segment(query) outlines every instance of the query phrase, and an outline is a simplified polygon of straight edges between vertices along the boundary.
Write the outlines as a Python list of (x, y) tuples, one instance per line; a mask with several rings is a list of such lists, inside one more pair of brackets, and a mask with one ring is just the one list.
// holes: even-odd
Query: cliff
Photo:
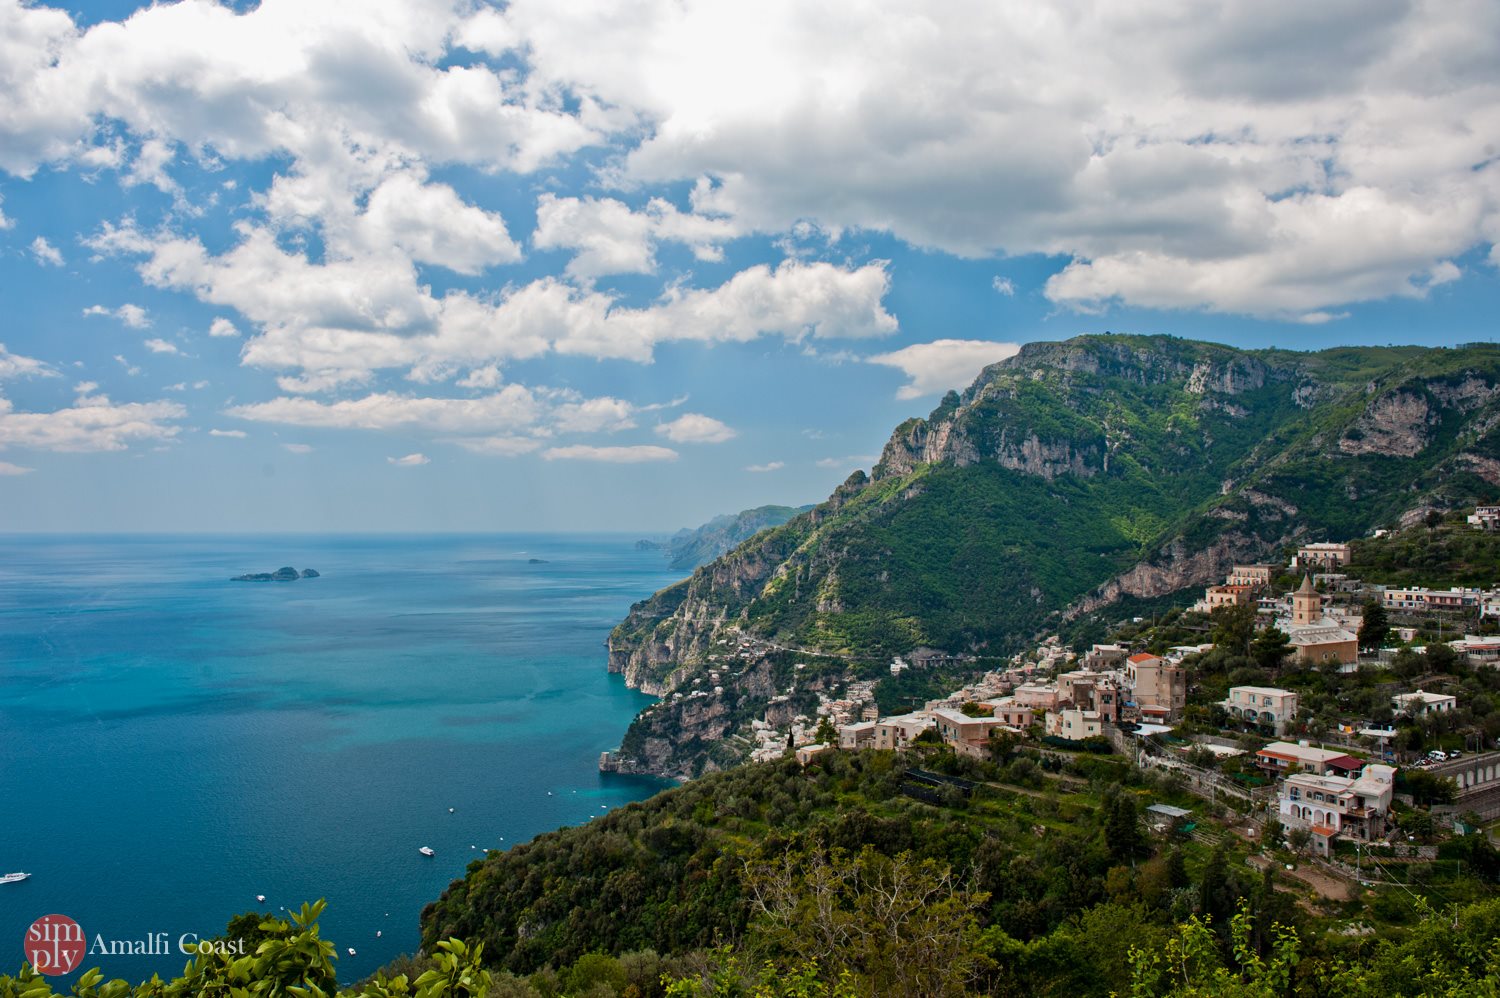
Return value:
[[(663, 697), (679, 693), (722, 664), (780, 652), (837, 657), (848, 664), (848, 676), (921, 646), (968, 655), (1001, 655), (1068, 620), (1127, 598), (1155, 599), (1218, 579), (1233, 562), (1258, 559), (1297, 539), (1345, 539), (1440, 508), (1494, 499), (1500, 484), (1500, 349), (1485, 344), (1459, 349), (1363, 348), (1320, 352), (1254, 351), (1169, 338), (1104, 335), (1029, 346), (985, 371), (962, 393), (950, 393), (929, 416), (897, 426), (871, 473), (852, 476), (824, 503), (756, 536), (634, 608), (609, 638), (609, 666), (634, 686)], [(734, 738), (737, 729), (706, 705), (673, 701), (628, 741), (620, 764), (679, 773), (720, 763), (704, 746)], [(714, 684), (740, 703), (760, 695), (740, 687), (749, 668)]]

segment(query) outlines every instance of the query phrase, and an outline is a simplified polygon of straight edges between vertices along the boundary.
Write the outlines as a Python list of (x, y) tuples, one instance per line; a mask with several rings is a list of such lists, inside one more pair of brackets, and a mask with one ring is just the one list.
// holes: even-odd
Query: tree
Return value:
[(839, 742), (838, 733), (828, 716), (822, 716), (819, 721), (815, 738), (818, 743), (837, 746)]
[(1132, 973), (1131, 995), (1135, 998), (1277, 998), (1288, 993), (1299, 957), (1300, 946), (1296, 931), (1275, 925), (1269, 959), (1261, 957), (1252, 941), (1252, 916), (1246, 903), (1241, 901), (1240, 909), (1230, 920), (1230, 935), (1234, 964), (1226, 964), (1220, 956), (1218, 941), (1207, 918), (1191, 917), (1160, 950), (1133, 949), (1130, 958)]
[(1358, 646), (1363, 649), (1377, 649), (1383, 645), (1390, 630), (1388, 615), (1380, 600), (1370, 599), (1364, 603), (1362, 621), (1358, 634)]
[(768, 951), (789, 957), (793, 966), (815, 966), (837, 979), (846, 971), (870, 993), (920, 997), (964, 994), (979, 957), (977, 911), (990, 895), (967, 889), (948, 867), (902, 853), (892, 859), (867, 846), (856, 857), (836, 849), (746, 865), (745, 878), (752, 917), (752, 938)]
[(1130, 793), (1118, 791), (1106, 798), (1107, 816), (1105, 830), (1105, 841), (1112, 856), (1119, 860), (1130, 861), (1143, 853), (1145, 843), (1141, 832), (1139, 814), (1134, 796)]
[(1246, 653), (1255, 631), (1256, 613), (1254, 606), (1246, 605), (1222, 606), (1214, 609), (1211, 614), (1212, 625), (1211, 638), (1216, 647), (1221, 647), (1236, 653)]
[(1429, 643), (1425, 648), (1424, 656), (1428, 670), (1435, 673), (1442, 673), (1450, 671), (1457, 664), (1458, 656), (1451, 646), (1444, 643)]
[(1258, 633), (1250, 644), (1249, 653), (1250, 657), (1260, 668), (1270, 671), (1279, 669), (1287, 656), (1291, 653), (1290, 638), (1277, 627), (1271, 626)]

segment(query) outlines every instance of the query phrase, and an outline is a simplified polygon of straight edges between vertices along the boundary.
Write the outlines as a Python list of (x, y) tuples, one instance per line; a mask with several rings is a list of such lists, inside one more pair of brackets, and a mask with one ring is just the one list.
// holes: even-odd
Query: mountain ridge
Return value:
[[(950, 392), (928, 416), (897, 425), (871, 473), (855, 472), (823, 504), (747, 541), (636, 606), (609, 637), (609, 668), (645, 691), (668, 697), (701, 680), (709, 665), (744, 659), (745, 644), (873, 660), (931, 647), (952, 655), (1005, 656), (1039, 633), (1127, 598), (1152, 599), (1213, 580), (1237, 561), (1260, 558), (1292, 540), (1347, 538), (1439, 508), (1494, 498), (1500, 487), (1500, 348), (1348, 348), (1304, 354), (1175, 339), (1104, 334), (1029, 345), (985, 371), (962, 393)], [(622, 745), (624, 766), (683, 776), (723, 760), (705, 747), (735, 735), (767, 681), (752, 660), (705, 702), (670, 705), (642, 714)], [(757, 684), (753, 694), (734, 687), (749, 676)]]

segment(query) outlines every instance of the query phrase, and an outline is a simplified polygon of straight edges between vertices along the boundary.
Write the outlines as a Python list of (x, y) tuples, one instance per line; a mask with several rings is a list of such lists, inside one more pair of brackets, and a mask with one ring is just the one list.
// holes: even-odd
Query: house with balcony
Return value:
[(1274, 742), (1257, 751), (1255, 764), (1272, 776), (1283, 777), (1299, 773), (1310, 773), (1316, 775), (1353, 776), (1362, 770), (1365, 765), (1364, 761), (1341, 751), (1321, 748), (1302, 743)]
[(1351, 559), (1350, 545), (1346, 543), (1314, 543), (1300, 546), (1293, 562), (1293, 567), (1300, 568), (1320, 567), (1325, 570), (1332, 570), (1348, 564)]
[(1295, 724), (1298, 712), (1298, 695), (1294, 692), (1275, 688), (1252, 686), (1238, 686), (1230, 689), (1228, 697), (1221, 704), (1232, 719), (1267, 729), (1278, 735), (1286, 734)]
[(1270, 586), (1275, 569), (1271, 565), (1235, 565), (1232, 570), (1227, 576), (1225, 584), (1231, 586), (1245, 586), (1255, 588)]
[(1325, 857), (1332, 854), (1332, 841), (1340, 836), (1368, 842), (1383, 836), (1386, 832), (1394, 788), (1395, 768), (1379, 764), (1370, 764), (1356, 777), (1322, 776), (1306, 773), (1290, 775), (1279, 790), (1279, 817), (1288, 828), (1303, 828), (1311, 831), (1314, 850)]

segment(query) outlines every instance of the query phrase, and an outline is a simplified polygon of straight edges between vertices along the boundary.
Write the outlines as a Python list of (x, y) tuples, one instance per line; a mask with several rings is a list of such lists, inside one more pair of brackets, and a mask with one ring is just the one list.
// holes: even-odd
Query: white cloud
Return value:
[(128, 376), (134, 377), (142, 374), (142, 369), (138, 366), (133, 364), (121, 354), (117, 354), (112, 357), (125, 371)]
[(34, 468), (26, 467), (3, 461), (0, 461), (0, 476), (18, 476), (28, 474), (34, 471)]
[(967, 387), (984, 367), (1015, 355), (1020, 350), (1017, 343), (944, 339), (910, 346), (888, 353), (869, 357), (868, 362), (900, 369), (911, 381), (897, 390), (897, 399), (907, 400)]
[(777, 471), (785, 467), (785, 463), (781, 461), (774, 461), (761, 464), (749, 465), (745, 467), (744, 471), (755, 473), (765, 473)]
[(181, 353), (174, 344), (159, 338), (152, 338), (144, 341), (144, 346), (153, 353), (175, 355)]
[(522, 257), (519, 247), (511, 240), (501, 216), (464, 203), (457, 193), (448, 185), (424, 183), (421, 177), (408, 171), (387, 178), (369, 196), (367, 208), (358, 218), (357, 231), (366, 251), (373, 254), (393, 245), (403, 250), (412, 260), (440, 265), (464, 274), (475, 274), (491, 265), (516, 262)]
[(35, 259), (41, 264), (51, 266), (62, 266), (64, 261), (60, 251), (49, 243), (44, 236), (37, 236), (29, 246)]
[(663, 436), (676, 443), (720, 443), (731, 439), (737, 435), (735, 430), (719, 420), (696, 413), (687, 413), (672, 421), (656, 426), (656, 433)]
[(208, 333), (211, 337), (222, 338), (238, 337), (240, 332), (231, 320), (221, 317), (217, 317), (211, 321)]
[(493, 456), (511, 457), (533, 452), (542, 447), (542, 441), (532, 438), (502, 435), (488, 437), (460, 438), (454, 440), (458, 445), (473, 452)]
[(897, 331), (897, 322), (882, 305), (890, 280), (883, 262), (847, 269), (823, 262), (786, 261), (774, 268), (760, 264), (741, 271), (716, 288), (692, 289), (672, 285), (656, 303), (636, 308), (622, 306), (614, 296), (545, 277), (488, 299), (456, 291), (434, 298), (408, 261), (395, 257), (313, 261), (278, 244), (273, 231), (241, 222), (239, 244), (220, 256), (211, 256), (198, 240), (159, 235), (140, 271), (152, 285), (191, 291), (203, 301), (234, 308), (262, 328), (244, 345), (243, 362), (254, 366), (302, 372), (282, 382), (284, 390), (307, 392), (368, 380), (373, 370), (406, 367), (420, 380), (433, 380), (459, 367), (484, 368), (505, 361), (535, 357), (549, 352), (648, 362), (657, 343), (676, 341), (747, 341), (766, 334), (790, 339), (879, 337)]
[(144, 308), (137, 305), (126, 303), (113, 310), (97, 304), (86, 307), (81, 314), (86, 317), (107, 317), (116, 319), (128, 327), (134, 329), (142, 329), (149, 328), (152, 324), (148, 314)]
[[(12, 227), (14, 222), (3, 213), (3, 208), (0, 208), (0, 230), (4, 230)], [(0, 196), (0, 206), (3, 206), (3, 196)]]
[(586, 280), (610, 274), (656, 272), (655, 247), (663, 241), (686, 243), (699, 260), (721, 260), (720, 244), (736, 236), (735, 226), (726, 219), (681, 212), (673, 205), (660, 197), (650, 200), (644, 210), (636, 211), (616, 199), (561, 197), (548, 193), (539, 198), (533, 244), (540, 249), (568, 249), (576, 252), (566, 269), (571, 276)]
[(131, 442), (168, 441), (181, 431), (174, 422), (186, 417), (186, 410), (179, 404), (166, 401), (115, 404), (102, 394), (92, 394), (98, 386), (84, 381), (77, 386), (78, 396), (71, 407), (50, 412), (18, 412), (10, 400), (0, 397), (0, 449), (19, 447), (50, 451), (77, 452), (115, 451), (126, 449)]
[(383, 393), (329, 403), (303, 398), (282, 397), (265, 402), (236, 406), (227, 410), (228, 415), (241, 419), (306, 427), (351, 429), (420, 431), (471, 435), (482, 432), (517, 431), (535, 427), (543, 417), (544, 405), (529, 389), (513, 385), (487, 396), (472, 399), (426, 398)]
[(1007, 297), (1014, 297), (1016, 290), (1015, 285), (1011, 279), (1000, 276), (995, 276), (992, 281), (992, 287), (998, 293)]
[(498, 365), (492, 364), (472, 369), (468, 374), (455, 382), (458, 387), (477, 389), (493, 389), (498, 387), (503, 379)]
[(541, 456), (546, 460), (578, 460), (611, 463), (638, 463), (676, 460), (678, 456), (676, 451), (664, 447), (648, 445), (603, 447), (583, 445), (548, 448)]
[(621, 185), (697, 182), (692, 207), (728, 218), (739, 231), (785, 232), (800, 221), (888, 231), (911, 243), (966, 255), (1039, 253), (1070, 255), (1079, 271), (1045, 289), (1056, 302), (1081, 309), (1112, 301), (1285, 316), (1388, 295), (1421, 295), (1430, 268), (1496, 240), (1500, 168), (1488, 147), (1500, 127), (1500, 10), (1483, 0), (1444, 6), (1401, 0), (1336, 0), (1310, 8), (1293, 0), (1232, 0), (1209, 15), (1182, 2), (923, 5), (915, 0), (873, 6), (849, 0), (813, 5), (777, 0), (751, 8), (697, 1), (631, 4), (629, 17), (600, 18), (590, 9), (535, 0), (513, 0), (502, 15), (507, 36), (525, 43), (534, 83), (568, 87), (638, 113), (649, 124), (618, 172)]
[(387, 462), (392, 465), (402, 467), (412, 467), (424, 465), (430, 463), (430, 459), (425, 455), (421, 453), (412, 453), (401, 457), (387, 457)]
[[(263, 330), (256, 362), (328, 378), (379, 367), (451, 363), (472, 369), (559, 344), (559, 337), (520, 335), (485, 349), (480, 331), (511, 296), (461, 295), (455, 319), (419, 266), (474, 274), (520, 257), (500, 215), (430, 178), (452, 166), (524, 174), (561, 162), (623, 198), (556, 195), (538, 205), (537, 246), (572, 250), (571, 276), (652, 272), (662, 242), (679, 242), (706, 260), (741, 234), (888, 232), (910, 244), (968, 256), (1043, 253), (1071, 261), (1043, 290), (1053, 302), (1079, 311), (1126, 304), (1326, 320), (1354, 301), (1426, 295), (1476, 249), (1500, 263), (1500, 165), (1491, 146), (1500, 129), (1500, 8), (1490, 0), (1228, 0), (1209, 13), (1180, 0), (1011, 4), (770, 0), (758, 5), (630, 0), (606, 17), (593, 5), (513, 0), (501, 10), (453, 0), (377, 0), (355, 5), (266, 0), (243, 12), (207, 1), (149, 5), (120, 22), (81, 26), (60, 9), (0, 0), (0, 168), (25, 178), (45, 164), (119, 170), (122, 181), (171, 189), (179, 159), (275, 163), (276, 179), (250, 199), (255, 229), (316, 236), (323, 255), (278, 263), (269, 253), (157, 262), (161, 279), (228, 307), (258, 272), (271, 300), (242, 315)], [(624, 324), (611, 324), (610, 356), (650, 357)], [(684, 209), (652, 196), (692, 189)], [(597, 158), (566, 158), (594, 146), (608, 147)], [(300, 316), (295, 298), (324, 306)]]
[(4, 343), (0, 343), (0, 379), (22, 377), (45, 377), (56, 376), (57, 372), (40, 360), (11, 353), (7, 349)]
[(568, 433), (617, 432), (635, 427), (634, 413), (636, 408), (628, 402), (610, 397), (602, 397), (573, 402), (567, 402), (555, 408), (552, 418), (556, 431)]
[(249, 435), (243, 430), (231, 430), (209, 429), (209, 436), (239, 439), (244, 439)]
[(313, 452), (314, 448), (310, 445), (304, 443), (292, 442), (282, 444), (283, 449), (291, 453), (299, 455), (305, 455)]

